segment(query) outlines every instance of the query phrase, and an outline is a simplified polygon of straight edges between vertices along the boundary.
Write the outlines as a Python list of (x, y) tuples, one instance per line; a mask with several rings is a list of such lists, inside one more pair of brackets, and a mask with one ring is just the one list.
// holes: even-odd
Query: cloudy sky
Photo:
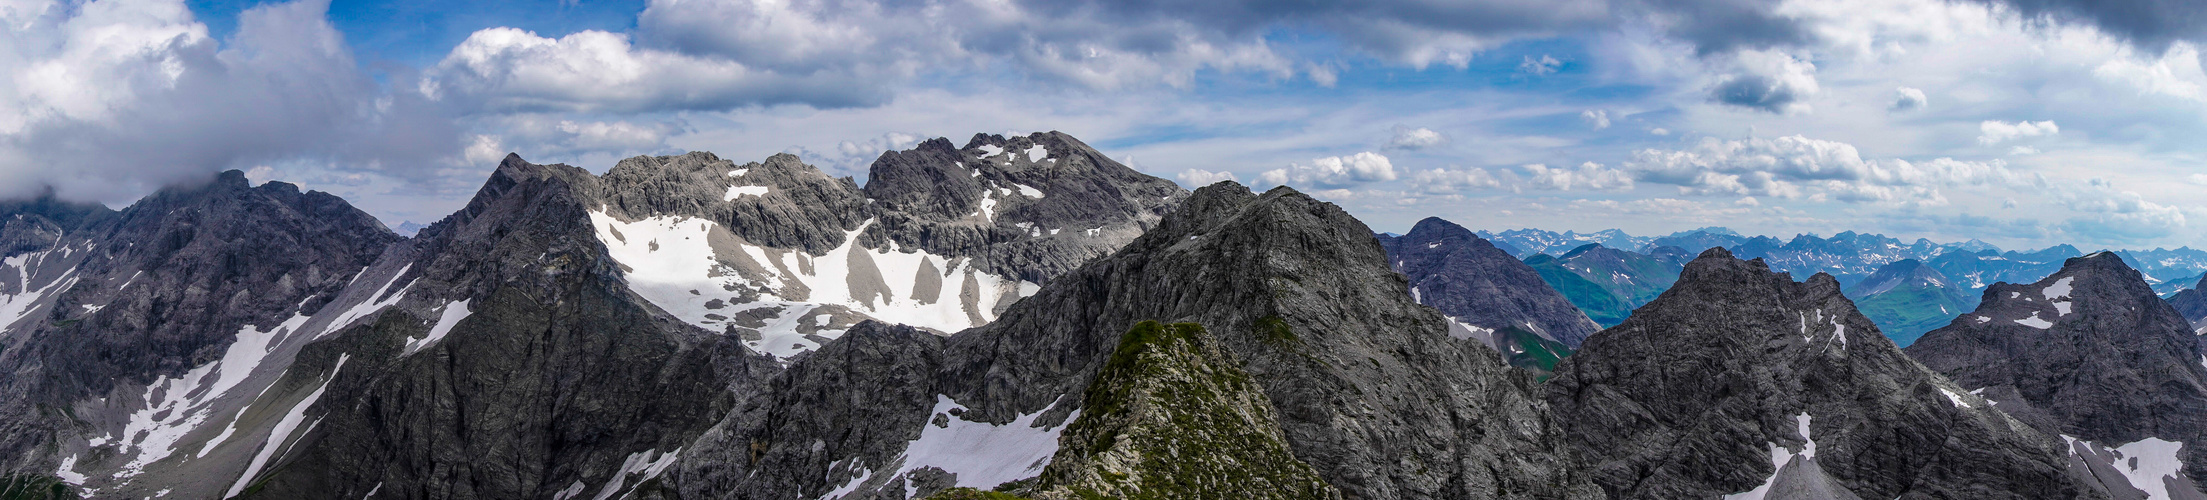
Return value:
[(2163, 0), (1310, 0), (1302, 1), (1012, 0), (510, 0), (471, 2), (179, 0), (0, 1), (0, 153), (0, 196), (25, 196), (50, 186), (63, 196), (121, 206), (161, 186), (233, 168), (342, 195), (390, 223), (434, 221), (460, 206), (505, 152), (602, 171), (620, 157), (702, 150), (745, 162), (788, 150), (834, 173), (861, 178), (873, 157), (928, 137), (1063, 130), (1144, 171), (1194, 186), (1229, 178), (1262, 188), (1283, 183), (1343, 205), (1379, 230), (1399, 231), (1433, 214), (1477, 228), (1620, 229), (1650, 235), (1715, 224), (1775, 236), (1855, 230), (1948, 242), (1978, 238), (2011, 248), (2073, 243), (2083, 247), (2207, 246), (2207, 80), (2199, 44), (2207, 43), (2207, 6)]

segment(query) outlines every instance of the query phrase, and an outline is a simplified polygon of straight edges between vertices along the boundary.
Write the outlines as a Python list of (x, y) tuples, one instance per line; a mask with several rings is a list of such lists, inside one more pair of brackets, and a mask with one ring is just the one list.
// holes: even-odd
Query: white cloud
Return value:
[(1806, 101), (1818, 94), (1821, 88), (1815, 76), (1816, 66), (1785, 52), (1770, 50), (1743, 50), (1737, 53), (1736, 72), (1720, 78), (1711, 90), (1711, 97), (1715, 102), (1779, 114), (1807, 114), (1813, 109)]
[(1518, 71), (1522, 73), (1537, 76), (1544, 76), (1553, 74), (1560, 68), (1561, 62), (1548, 55), (1544, 54), (1537, 59), (1531, 56), (1524, 56), (1523, 60), (1518, 67)]
[(2015, 146), (2009, 150), (2007, 154), (2013, 156), (2025, 156), (2038, 154), (2042, 152), (2042, 151), (2034, 147), (2026, 146)]
[(64, 198), (124, 202), (167, 184), (200, 179), (215, 171), (301, 161), (411, 176), (435, 169), (441, 158), (458, 153), (460, 135), (451, 120), (408, 92), (384, 93), (359, 67), (338, 32), (324, 18), (326, 3), (311, 1), (261, 5), (238, 14), (235, 34), (225, 44), (212, 38), (183, 2), (174, 0), (97, 0), (72, 3), (16, 0), (0, 10), (9, 27), (0, 36), (0, 66), (17, 69), (0, 83), (0, 196), (23, 195), (50, 185)]
[(553, 39), (515, 28), (493, 28), (475, 32), (430, 70), (421, 85), (423, 93), (462, 108), (495, 112), (570, 111), (625, 113), (688, 109), (721, 109), (760, 104), (805, 103), (820, 105), (864, 105), (886, 99), (881, 90), (854, 81), (852, 75), (819, 73), (797, 76), (757, 70), (733, 61), (632, 46), (628, 35), (588, 30)]
[(1900, 202), (1937, 205), (1946, 202), (1936, 188), (1959, 186), (2014, 185), (2029, 180), (2008, 170), (2003, 162), (1970, 162), (1943, 158), (1918, 162), (1899, 160), (1865, 160), (1852, 144), (1794, 136), (1771, 139), (1754, 138), (1730, 141), (1708, 138), (1688, 150), (1641, 150), (1625, 166), (1641, 181), (1677, 185), (1683, 193), (1741, 195), (1781, 198), (1833, 199), (1849, 202)]
[(2027, 121), (2012, 123), (2001, 121), (1987, 120), (1980, 124), (1981, 135), (1977, 139), (1980, 144), (1987, 146), (2014, 139), (2044, 136), (2059, 135), (2059, 128), (2055, 122), (2051, 121), (2031, 122)]
[(1259, 175), (1258, 180), (1261, 185), (1300, 185), (1336, 188), (1352, 186), (1371, 182), (1393, 180), (1397, 177), (1391, 162), (1386, 156), (1372, 152), (1362, 152), (1355, 155), (1319, 158), (1313, 159), (1311, 165), (1293, 164), (1287, 168), (1270, 170)]
[(1667, 136), (1671, 134), (1671, 131), (1666, 128), (1659, 127), (1650, 129), (1649, 132), (1651, 135), (1662, 136)]
[(1439, 133), (1427, 128), (1410, 128), (1398, 125), (1394, 128), (1392, 137), (1384, 147), (1393, 150), (1421, 150), (1440, 145), (1446, 142), (1446, 138)]
[(1220, 182), (1238, 180), (1232, 172), (1214, 172), (1198, 169), (1189, 169), (1179, 173), (1176, 177), (1183, 186), (1194, 188), (1206, 186)]
[(1530, 164), (1520, 167), (1525, 171), (1528, 185), (1537, 189), (1566, 191), (1573, 190), (1628, 190), (1634, 188), (1634, 181), (1628, 173), (1591, 162), (1585, 162), (1575, 169), (1563, 168), (1551, 168), (1542, 164)]
[(1588, 124), (1593, 130), (1600, 130), (1608, 128), (1611, 124), (1606, 110), (1594, 109), (1583, 110), (1580, 116), (1582, 120)]
[(1429, 194), (1452, 194), (1471, 189), (1487, 189), (1496, 188), (1501, 185), (1500, 180), (1485, 169), (1476, 168), (1458, 170), (1446, 169), (1434, 169), (1411, 172), (1410, 182), (1415, 188)]
[(1907, 87), (1897, 87), (1894, 102), (1889, 106), (1889, 110), (1896, 111), (1908, 111), (1924, 108), (1928, 103), (1927, 98), (1923, 90)]

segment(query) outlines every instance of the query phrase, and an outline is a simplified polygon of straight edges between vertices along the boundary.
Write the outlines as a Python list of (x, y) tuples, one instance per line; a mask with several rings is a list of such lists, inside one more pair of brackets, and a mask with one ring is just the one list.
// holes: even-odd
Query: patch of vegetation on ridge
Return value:
[(48, 500), (75, 499), (80, 498), (74, 489), (57, 477), (39, 474), (19, 473), (0, 477), (0, 500)]
[[(1081, 416), (1068, 425), (1062, 447), (1039, 478), (1020, 493), (1043, 500), (1107, 498), (1160, 499), (1201, 498), (1338, 498), (1338, 493), (1288, 449), (1268, 397), (1201, 325), (1193, 323), (1164, 324), (1145, 320), (1125, 333), (1109, 359), (1084, 393)], [(1267, 341), (1299, 342), (1281, 319), (1273, 316), (1254, 325)]]

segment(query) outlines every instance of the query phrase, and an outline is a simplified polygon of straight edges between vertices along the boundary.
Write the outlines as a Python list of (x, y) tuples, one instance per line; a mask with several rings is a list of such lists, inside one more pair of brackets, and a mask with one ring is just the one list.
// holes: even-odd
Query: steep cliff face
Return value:
[(1412, 298), (1439, 311), (1477, 333), (1490, 346), (1510, 355), (1525, 354), (1530, 360), (1513, 356), (1513, 364), (1532, 365), (1544, 371), (1600, 327), (1542, 279), (1538, 272), (1463, 227), (1438, 218), (1426, 218), (1401, 237), (1379, 237), (1391, 266), (1409, 280)]
[(1168, 180), (1140, 173), (1097, 151), (1068, 134), (1052, 131), (1012, 137), (977, 133), (963, 148), (954, 148), (948, 140), (939, 138), (921, 143), (913, 150), (884, 153), (870, 168), (865, 194), (881, 205), (884, 234), (889, 238), (937, 254), (971, 256), (980, 270), (1039, 284), (1113, 251), (1156, 224), (1162, 214), (1185, 198), (1189, 192)]
[(260, 349), (290, 321), (323, 308), (397, 237), (371, 217), (334, 196), (281, 183), (250, 186), (241, 172), (229, 171), (198, 185), (167, 188), (122, 211), (42, 200), (12, 205), (0, 235), (10, 247), (0, 272), (15, 277), (0, 288), (0, 329), (7, 339), (0, 363), (11, 376), (0, 381), (1, 458), (9, 469), (53, 475), (87, 493), (114, 495), (152, 494), (156, 488), (142, 488), (147, 471), (188, 459), (182, 441), (211, 437), (230, 415), (215, 411), (222, 402), (242, 398), (237, 384), (270, 356)]
[[(2207, 440), (2207, 360), (2189, 323), (2173, 307), (2158, 298), (2140, 275), (2115, 254), (2103, 252), (2067, 260), (2060, 271), (2030, 285), (1999, 283), (1987, 288), (1980, 307), (1925, 335), (1907, 353), (1997, 405), (1999, 409), (2048, 433), (2070, 439), (2081, 460), (2121, 468), (2128, 473), (2113, 477), (2111, 489), (2163, 492), (2174, 490), (2197, 492), (2196, 483), (2207, 478), (2207, 453), (2199, 449)], [(2097, 448), (2121, 449), (2127, 457), (2170, 462), (2164, 470), (2139, 470), (2137, 462), (2085, 452)]]
[[(1129, 328), (1145, 320), (1200, 323), (1270, 402), (1287, 449), (1345, 495), (1361, 498), (1586, 498), (1599, 493), (1574, 476), (1552, 437), (1529, 378), (1507, 368), (1492, 350), (1467, 337), (1450, 337), (1447, 319), (1414, 301), (1367, 228), (1337, 208), (1283, 188), (1259, 196), (1229, 182), (1200, 190), (1149, 232), (1112, 254), (1050, 281), (1040, 292), (1011, 306), (998, 321), (948, 337), (926, 394), (912, 391), (921, 364), (901, 363), (854, 371), (836, 392), (904, 411), (859, 415), (855, 409), (788, 403), (764, 404), (734, 412), (703, 439), (675, 473), (687, 496), (734, 490), (753, 497), (903, 498), (959, 487), (987, 489), (1043, 474), (1068, 426), (1095, 411), (1082, 403)], [(776, 424), (784, 418), (843, 423), (827, 426)], [(888, 429), (903, 433), (867, 433), (853, 441), (851, 429)], [(791, 377), (816, 361), (810, 357), (792, 366)]]
[(1842, 296), (1837, 281), (1822, 273), (1799, 283), (1757, 261), (1742, 261), (1720, 248), (1709, 250), (1687, 265), (1677, 285), (1619, 325), (1597, 334), (1562, 364), (1545, 388), (1564, 436), (1611, 498), (1776, 498), (1790, 493), (1819, 492), (1809, 498), (2093, 498), (2099, 494), (2068, 472), (2060, 441), (2009, 418), (1981, 399), (1907, 358)]
[(417, 498), (525, 498), (627, 491), (649, 481), (680, 455), (682, 445), (713, 422), (736, 399), (750, 395), (774, 364), (737, 346), (738, 339), (688, 325), (637, 296), (591, 225), (590, 208), (604, 206), (605, 185), (585, 171), (562, 165), (534, 165), (510, 156), (466, 208), (388, 253), (369, 275), (404, 284), (374, 300), (387, 304), (302, 350), (291, 374), (276, 387), (314, 387), (294, 411), (312, 424), (293, 432), (278, 425), (266, 445), (283, 449), (262, 467), (242, 475), (232, 493), (259, 498), (384, 495)]

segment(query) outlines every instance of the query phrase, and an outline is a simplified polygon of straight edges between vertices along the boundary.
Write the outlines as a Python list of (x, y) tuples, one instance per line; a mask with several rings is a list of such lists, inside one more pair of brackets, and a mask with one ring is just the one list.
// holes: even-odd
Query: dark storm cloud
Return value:
[(2010, 7), (2027, 18), (2044, 21), (2089, 25), (2153, 51), (2163, 50), (2175, 41), (2207, 42), (2207, 2), (2196, 0), (1974, 0), (1983, 3)]

